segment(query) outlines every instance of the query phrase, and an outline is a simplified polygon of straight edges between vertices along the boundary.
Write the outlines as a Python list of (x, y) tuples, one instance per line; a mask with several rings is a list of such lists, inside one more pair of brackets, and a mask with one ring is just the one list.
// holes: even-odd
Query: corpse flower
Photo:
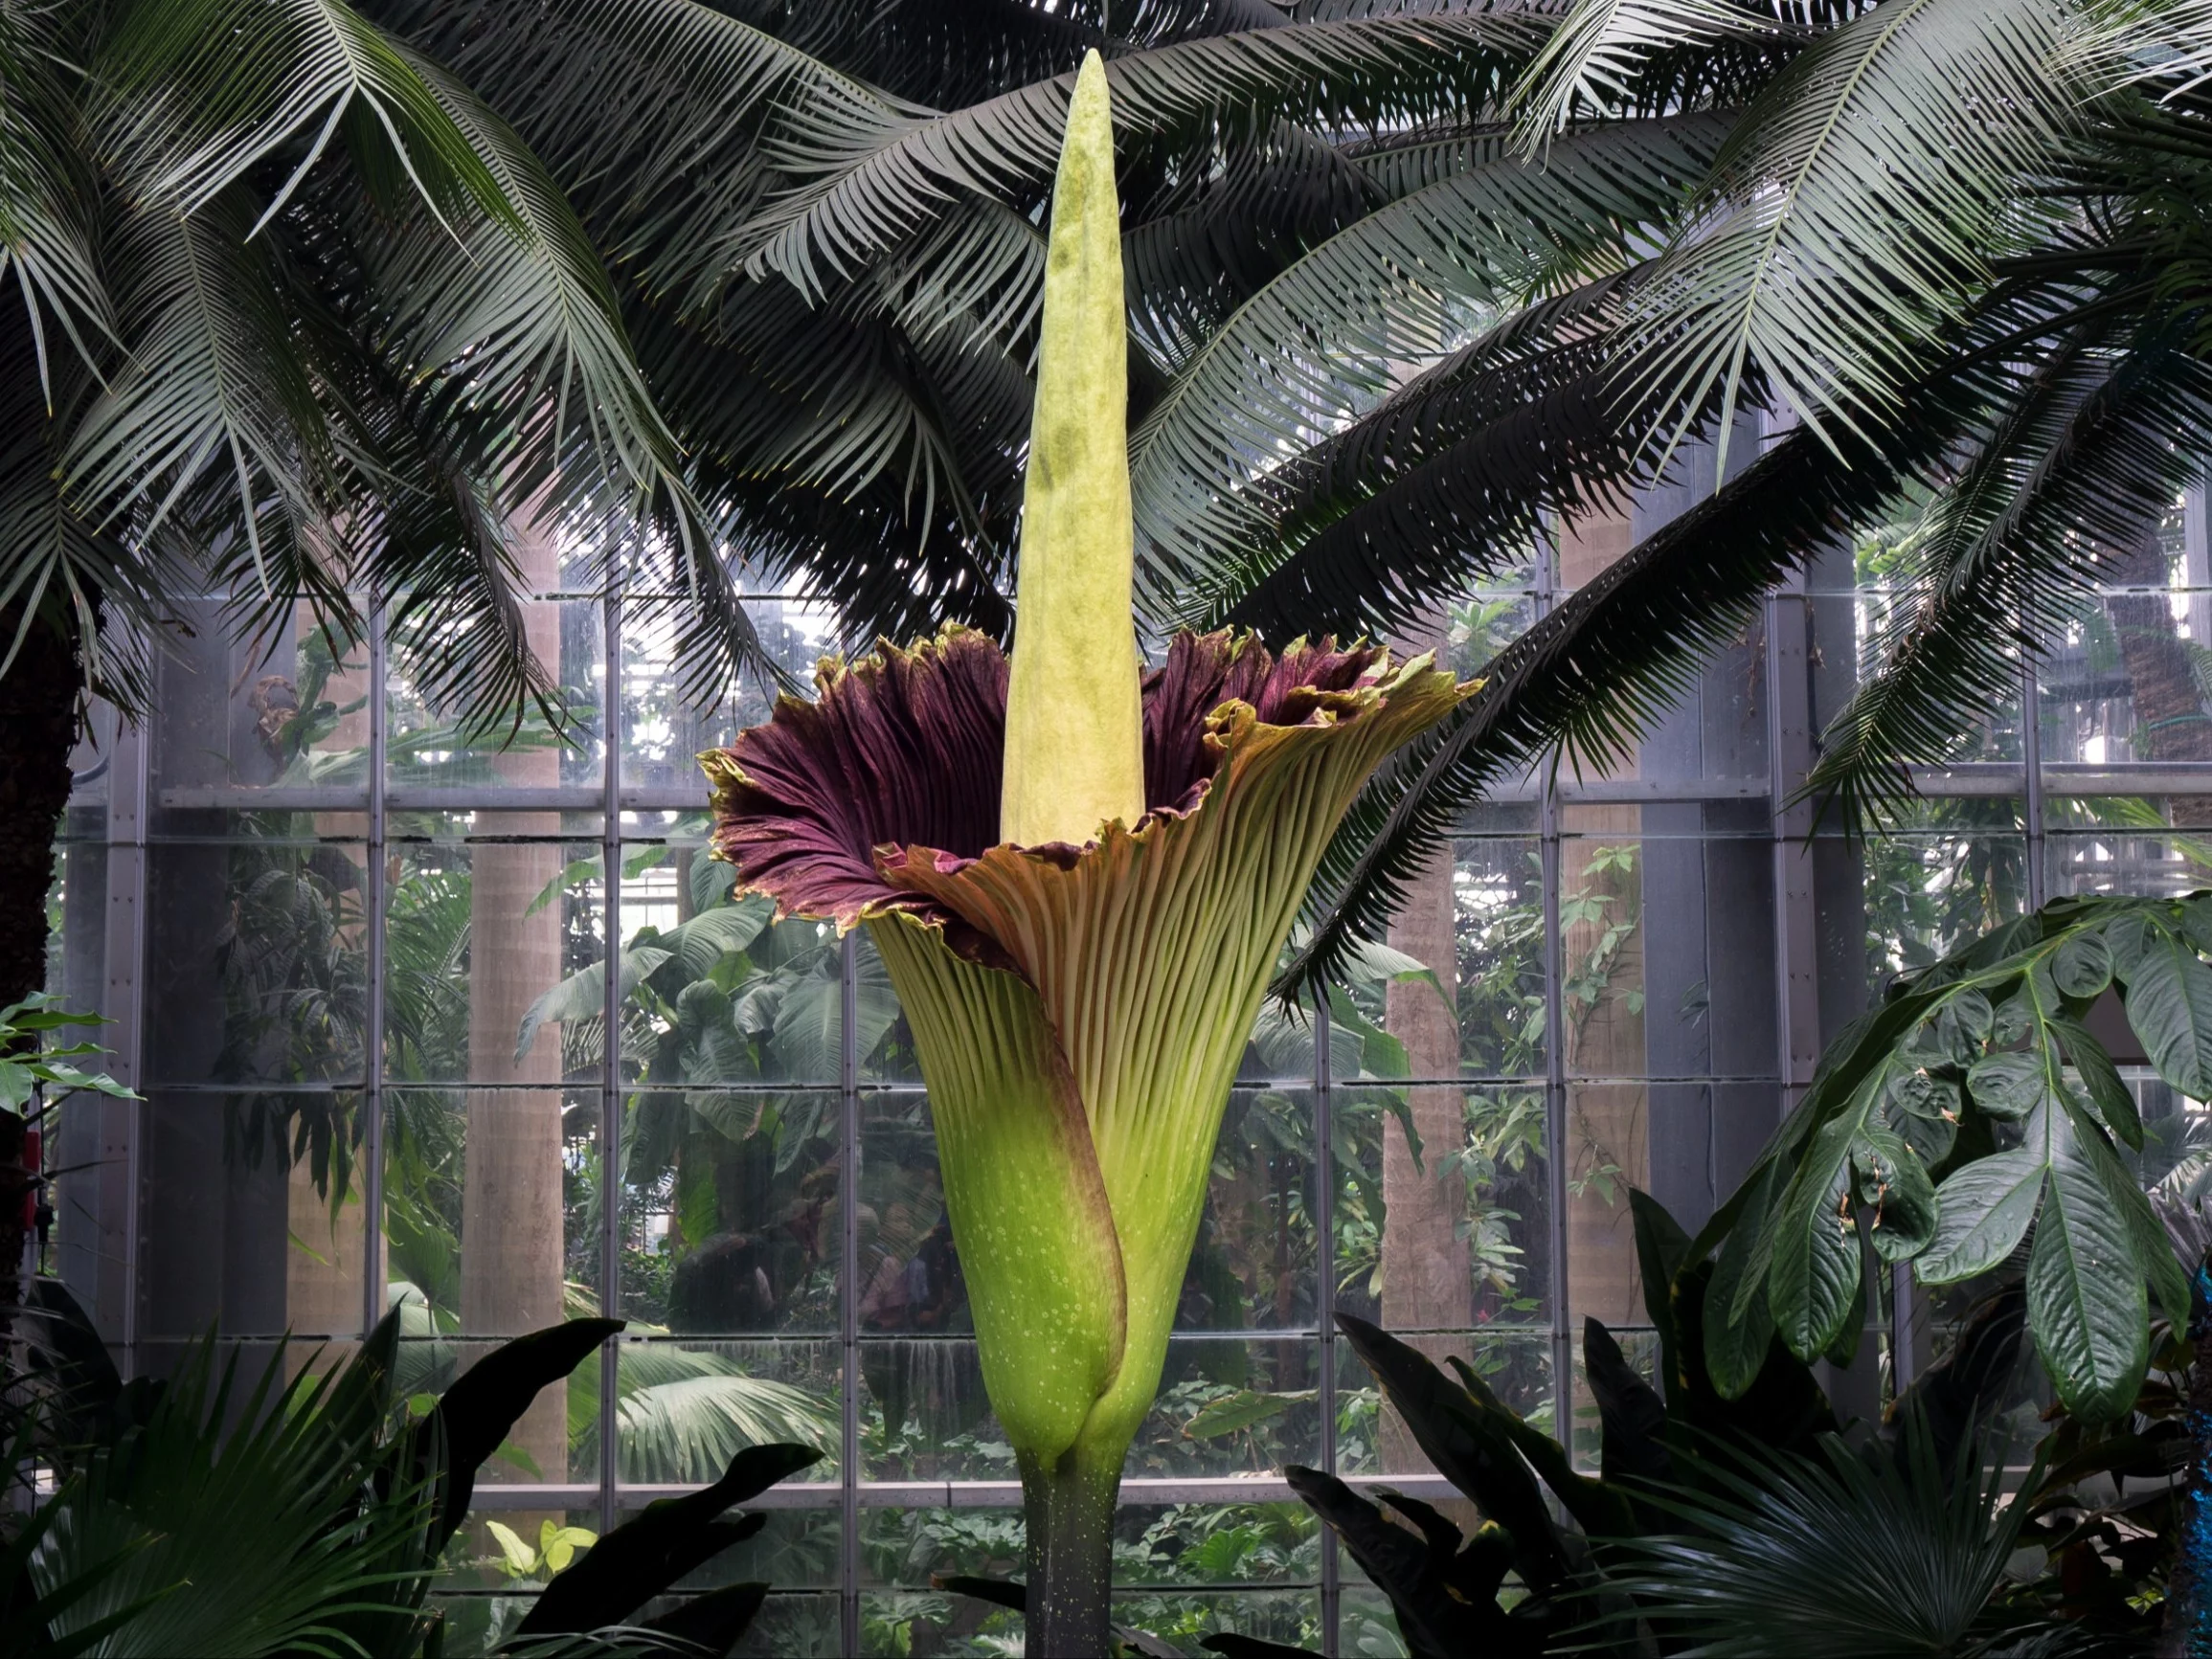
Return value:
[(957, 625), (921, 643), (819, 665), (816, 700), (780, 699), (770, 721), (702, 759), (714, 790), (714, 851), (782, 911), (869, 929), (909, 1019), (930, 1095), (949, 1216), (966, 1279), (986, 1390), (1021, 1466), (1028, 1528), (1028, 1650), (1058, 1655), (1106, 1653), (1111, 1521), (1125, 1453), (1156, 1393), (1229, 1091), (1275, 965), (1327, 840), (1377, 763), (1469, 692), (1423, 659), (1395, 666), (1383, 649), (1298, 642), (1279, 655), (1230, 634), (1176, 637), (1159, 668), (1142, 673), (1134, 631), (1121, 269), (1104, 69), (1094, 52), (1077, 79), (1055, 191), (1018, 587), (1021, 634), (1010, 664), (994, 640)]

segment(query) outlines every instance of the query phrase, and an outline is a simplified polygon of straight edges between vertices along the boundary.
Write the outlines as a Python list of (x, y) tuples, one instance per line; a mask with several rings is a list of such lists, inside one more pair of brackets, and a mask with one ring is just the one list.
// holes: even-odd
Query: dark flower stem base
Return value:
[(1078, 1447), (1049, 1469), (1027, 1455), (1020, 1459), (1027, 1533), (1025, 1652), (1036, 1659), (1107, 1659), (1111, 1652), (1110, 1627), (1113, 1526), (1118, 1485), (1118, 1457), (1111, 1470), (1095, 1468)]

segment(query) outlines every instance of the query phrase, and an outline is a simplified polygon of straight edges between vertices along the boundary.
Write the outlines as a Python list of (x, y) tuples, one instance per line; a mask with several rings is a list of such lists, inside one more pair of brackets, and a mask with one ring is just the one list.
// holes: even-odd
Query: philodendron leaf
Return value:
[(1860, 1199), (1873, 1208), (1868, 1232), (1869, 1242), (1884, 1261), (1893, 1263), (1908, 1259), (1926, 1247), (1934, 1228), (1937, 1212), (1933, 1183), (1918, 1155), (1900, 1136), (1870, 1126), (1854, 1155), (1853, 1163), (1860, 1176)]
[(1186, 1436), (1193, 1439), (1210, 1438), (1242, 1430), (1279, 1415), (1292, 1403), (1314, 1400), (1313, 1391), (1291, 1393), (1264, 1393), (1243, 1390), (1204, 1405), (1184, 1428)]
[(1818, 1132), (1769, 1223), (1772, 1242), (1767, 1274), (1768, 1297), (1775, 1328), (1793, 1354), (1808, 1361), (1827, 1351), (1844, 1331), (1862, 1274), (1861, 1250), (1852, 1205), (1852, 1151), (1859, 1139), (1869, 1090), (1863, 1087), (1844, 1115), (1829, 1123)]
[(2111, 1203), (2126, 1222), (2137, 1262), (2143, 1267), (2152, 1293), (2177, 1332), (2188, 1324), (2191, 1300), (2189, 1278), (2165, 1229), (2134, 1176), (2088, 1124), (2076, 1123), (2073, 1146), (2096, 1176)]
[(2137, 1262), (2127, 1219), (2086, 1158), (2069, 1146), (2052, 1159), (2027, 1276), (2029, 1326), (2062, 1401), (2075, 1414), (2092, 1422), (2111, 1421), (2133, 1405), (2148, 1361), (2148, 1312), (2144, 1267)]
[(2041, 1150), (2022, 1147), (1966, 1164), (1946, 1179), (1936, 1192), (1937, 1221), (1930, 1242), (1915, 1262), (1916, 1275), (1923, 1284), (1940, 1285), (1971, 1278), (1994, 1268), (2013, 1252), (2033, 1219), (2041, 1197), (2046, 1164)]
[(2082, 1024), (2063, 1019), (2053, 1020), (2050, 1025), (2081, 1079), (2084, 1088), (2107, 1129), (2131, 1148), (2140, 1150), (2144, 1132), (2134, 1099), (2102, 1044)]
[(1993, 1117), (2020, 1121), (2051, 1102), (2047, 1061), (2040, 1049), (1991, 1054), (1974, 1065), (1967, 1074), (1967, 1087), (1975, 1105)]
[(2110, 951), (2100, 931), (2084, 930), (2071, 935), (2053, 955), (2051, 963), (2051, 975), (2059, 990), (2068, 998), (2087, 998), (2097, 997), (2113, 978), (2113, 963)]
[(1758, 1258), (1758, 1244), (1767, 1233), (1775, 1193), (1785, 1177), (1779, 1160), (1767, 1159), (1750, 1175), (1739, 1198), (1743, 1207), (1732, 1229), (1724, 1238), (1709, 1280), (1703, 1292), (1702, 1337), (1706, 1375), (1723, 1400), (1740, 1399), (1754, 1383), (1770, 1352), (1774, 1327), (1768, 1298), (1761, 1293), (1764, 1268)]
[(2190, 944), (2158, 928), (2144, 927), (2139, 952), (2127, 971), (2124, 1004), (2129, 1020), (2160, 1076), (2177, 1089), (2198, 1100), (2212, 1095), (2212, 974)]

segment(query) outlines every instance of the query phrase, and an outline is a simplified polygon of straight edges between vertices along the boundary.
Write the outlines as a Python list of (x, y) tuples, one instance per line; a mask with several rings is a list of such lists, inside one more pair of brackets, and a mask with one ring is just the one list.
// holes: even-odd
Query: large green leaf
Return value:
[(2197, 1099), (2212, 1095), (2212, 972), (2186, 941), (2159, 927), (2143, 933), (2140, 952), (2127, 962), (2124, 1003), (2128, 1019), (2160, 1076), (2178, 1090)]
[(1936, 1191), (1937, 1220), (1933, 1237), (1915, 1264), (1916, 1276), (1926, 1285), (1952, 1283), (1988, 1272), (2010, 1256), (2033, 1220), (2041, 1199), (2047, 1162), (2040, 1148), (2025, 1147), (1967, 1163), (1949, 1177)]
[(2148, 1362), (2148, 1313), (2144, 1269), (2137, 1261), (2128, 1221), (2092, 1167), (2069, 1147), (2053, 1156), (2027, 1274), (2028, 1314), (2031, 1332), (2062, 1401), (2074, 1413), (2094, 1423), (2113, 1420), (2133, 1405)]
[(1852, 1152), (1866, 1112), (1868, 1091), (1862, 1088), (1848, 1115), (1825, 1126), (1817, 1134), (1767, 1225), (1772, 1242), (1765, 1286), (1776, 1331), (1794, 1355), (1808, 1361), (1826, 1352), (1843, 1334), (1863, 1278), (1860, 1234), (1852, 1207)]

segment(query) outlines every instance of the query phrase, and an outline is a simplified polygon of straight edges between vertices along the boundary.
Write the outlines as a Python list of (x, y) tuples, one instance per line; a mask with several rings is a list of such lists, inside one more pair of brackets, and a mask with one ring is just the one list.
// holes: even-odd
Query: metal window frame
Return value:
[[(1777, 1068), (1788, 1091), (1801, 1088), (1819, 1047), (1811, 885), (1803, 863), (1813, 826), (1783, 787), (1812, 757), (1806, 655), (1811, 600), (1801, 580), (1782, 586), (1766, 601), (1770, 756), (1768, 778), (1661, 786), (1637, 781), (1582, 784), (1543, 775), (1499, 796), (1536, 805), (1544, 922), (1546, 1068), (1542, 1083), (1549, 1148), (1549, 1278), (1546, 1322), (1556, 1424), (1571, 1426), (1575, 1390), (1568, 1244), (1567, 1076), (1560, 929), (1563, 801), (1766, 799), (1771, 809), (1776, 908)], [(621, 870), (626, 838), (625, 814), (697, 809), (695, 792), (623, 782), (625, 596), (612, 585), (603, 594), (599, 664), (605, 688), (599, 783), (530, 790), (391, 788), (388, 781), (390, 683), (381, 608), (371, 606), (366, 950), (372, 1040), (366, 1060), (366, 1201), (380, 1223), (386, 1084), (382, 1041), (391, 813), (407, 810), (596, 812), (603, 862), (602, 935), (610, 965), (622, 946)], [(917, 1093), (914, 1085), (863, 1084), (857, 1042), (857, 953), (848, 937), (842, 954), (842, 1034), (835, 1088), (839, 1091), (840, 1455), (836, 1480), (782, 1486), (757, 1499), (757, 1508), (837, 1511), (840, 1526), (839, 1628), (848, 1650), (856, 1650), (862, 1622), (861, 1521), (863, 1510), (1018, 1508), (1019, 1483), (1004, 1481), (869, 1481), (861, 1467), (858, 1287), (862, 1095)], [(117, 1075), (129, 1082), (145, 1075), (141, 1006), (148, 852), (150, 738), (127, 728), (116, 745), (106, 822), (108, 866), (107, 992)], [(1315, 1147), (1316, 1327), (1278, 1334), (1313, 1340), (1318, 1364), (1322, 1468), (1341, 1473), (1331, 1221), (1342, 1174), (1334, 1156), (1328, 1009), (1317, 1009), (1311, 1074), (1280, 1082), (1311, 1089)], [(485, 1485), (475, 1500), (483, 1511), (591, 1509), (609, 1526), (621, 1510), (676, 1490), (620, 1482), (616, 1341), (601, 1352), (600, 1462), (595, 1482)], [(122, 1260), (119, 1343), (126, 1375), (140, 1368), (144, 1104), (116, 1108), (105, 1136), (121, 1173), (108, 1173)], [(1947, 793), (2012, 793), (2025, 771), (2031, 895), (2041, 897), (2044, 781), (2036, 729), (2037, 687), (2032, 665), (2021, 674), (2028, 750), (2022, 768), (1954, 768), (1920, 780)], [(1273, 1475), (1126, 1481), (1128, 1503), (1296, 1502), (1287, 1483)], [(161, 805), (360, 811), (353, 790), (179, 790)], [(618, 973), (609, 972), (598, 1124), (601, 1156), (617, 1167), (623, 1111)], [(1307, 1592), (1318, 1596), (1324, 1653), (1340, 1651), (1343, 1579), (1334, 1535), (1323, 1534), (1318, 1581), (1246, 1587)], [(607, 1204), (602, 1222), (600, 1303), (619, 1317), (622, 1205)], [(363, 1321), (380, 1316), (387, 1296), (381, 1224), (364, 1229)], [(1555, 547), (1544, 543), (1529, 590), (1539, 618), (1559, 602)], [(2049, 781), (2061, 790), (2110, 791), (2116, 780), (2110, 769), (2059, 766)], [(1386, 1484), (1415, 1496), (1449, 1498), (1453, 1490), (1437, 1476), (1396, 1475)], [(2201, 542), (2205, 506), (2198, 490), (2190, 522)], [(1386, 1483), (1386, 1477), (1352, 1475), (1354, 1488)], [(1908, 1291), (1896, 1298), (1900, 1318), (1910, 1318)]]

